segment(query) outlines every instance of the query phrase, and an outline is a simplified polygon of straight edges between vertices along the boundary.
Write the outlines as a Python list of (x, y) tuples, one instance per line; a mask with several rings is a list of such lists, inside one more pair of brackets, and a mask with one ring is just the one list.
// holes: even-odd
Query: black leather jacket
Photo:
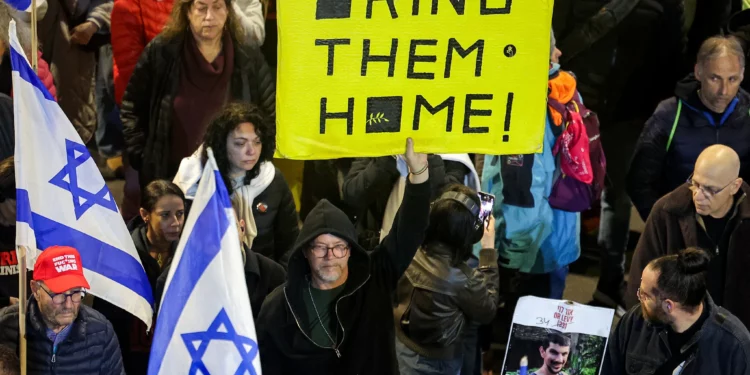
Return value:
[(430, 244), (427, 251), (423, 248), (419, 250), (398, 285), (396, 296), (397, 305), (394, 309), (394, 320), (398, 339), (407, 347), (425, 357), (437, 359), (454, 359), (459, 354), (462, 334), (469, 322), (487, 324), (495, 317), (499, 298), (498, 294), (499, 280), (496, 249), (481, 249), (479, 268), (473, 271), (465, 262), (453, 267), (451, 263), (451, 249), (441, 244)]

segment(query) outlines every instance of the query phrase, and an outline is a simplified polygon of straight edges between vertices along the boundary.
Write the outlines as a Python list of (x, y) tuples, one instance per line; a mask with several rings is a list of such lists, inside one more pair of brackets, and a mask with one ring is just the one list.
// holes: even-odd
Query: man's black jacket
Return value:
[[(288, 267), (288, 281), (269, 295), (264, 303), (256, 324), (264, 375), (399, 375), (395, 354), (395, 339), (392, 306), (392, 296), (399, 279), (404, 273), (423, 241), (429, 215), (430, 181), (417, 185), (407, 184), (403, 200), (389, 235), (369, 254), (356, 242), (357, 234), (354, 226), (345, 213), (323, 199), (309, 214), (302, 229)], [(344, 289), (335, 304), (335, 317), (339, 323), (336, 347), (323, 347), (309, 339), (311, 333), (305, 331), (309, 321), (303, 297), (308, 291), (309, 264), (303, 253), (310, 243), (321, 234), (330, 234), (347, 241), (351, 249), (348, 264), (348, 277)]]
[[(703, 307), (708, 310), (708, 318), (702, 327), (688, 343), (683, 346), (682, 351), (692, 350), (693, 352), (686, 361), (681, 375), (706, 375), (710, 374), (733, 375), (750, 375), (750, 334), (742, 323), (724, 308), (715, 305), (708, 294)], [(601, 375), (652, 374), (671, 357), (667, 337), (668, 331), (665, 326), (657, 326), (647, 322), (642, 314), (640, 305), (635, 305), (621, 320), (610, 338)]]

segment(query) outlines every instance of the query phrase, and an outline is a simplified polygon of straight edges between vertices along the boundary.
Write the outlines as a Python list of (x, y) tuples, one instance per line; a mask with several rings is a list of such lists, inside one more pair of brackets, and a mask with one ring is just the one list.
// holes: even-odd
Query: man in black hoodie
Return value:
[(730, 147), (736, 151), (741, 161), (740, 177), (747, 180), (750, 176), (750, 94), (740, 88), (746, 60), (741, 46), (735, 38), (719, 36), (710, 38), (704, 42), (699, 51), (693, 79), (692, 75), (679, 83), (676, 90), (676, 96), (660, 103), (653, 115), (647, 122), (639, 139), (627, 178), (627, 192), (643, 220), (647, 218), (657, 200), (684, 183), (691, 174), (698, 156), (706, 147), (716, 144), (722, 144)]
[(256, 323), (263, 374), (268, 375), (324, 374), (395, 375), (399, 373), (395, 356), (395, 342), (391, 295), (422, 242), (428, 222), (430, 193), (427, 155), (414, 153), (412, 140), (408, 140), (404, 157), (410, 172), (403, 200), (390, 233), (370, 255), (356, 242), (357, 234), (354, 226), (345, 213), (325, 200), (320, 201), (307, 217), (289, 263), (287, 282), (269, 295), (263, 305)]

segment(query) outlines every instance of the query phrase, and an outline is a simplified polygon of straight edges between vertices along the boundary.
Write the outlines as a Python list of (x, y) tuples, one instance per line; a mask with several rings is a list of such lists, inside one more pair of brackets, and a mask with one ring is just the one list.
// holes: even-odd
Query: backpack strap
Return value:
[(680, 116), (682, 107), (682, 103), (681, 99), (677, 98), (678, 103), (677, 110), (673, 123), (665, 151), (668, 151), (670, 147), (673, 140), (674, 135), (676, 131)]

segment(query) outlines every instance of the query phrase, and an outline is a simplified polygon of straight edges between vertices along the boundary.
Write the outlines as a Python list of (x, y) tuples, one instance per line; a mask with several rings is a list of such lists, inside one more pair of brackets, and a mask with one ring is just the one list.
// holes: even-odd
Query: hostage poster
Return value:
[(598, 375), (600, 371), (614, 315), (614, 310), (588, 306), (568, 301), (546, 299), (528, 296), (520, 299), (515, 311), (502, 371), (502, 375)]

